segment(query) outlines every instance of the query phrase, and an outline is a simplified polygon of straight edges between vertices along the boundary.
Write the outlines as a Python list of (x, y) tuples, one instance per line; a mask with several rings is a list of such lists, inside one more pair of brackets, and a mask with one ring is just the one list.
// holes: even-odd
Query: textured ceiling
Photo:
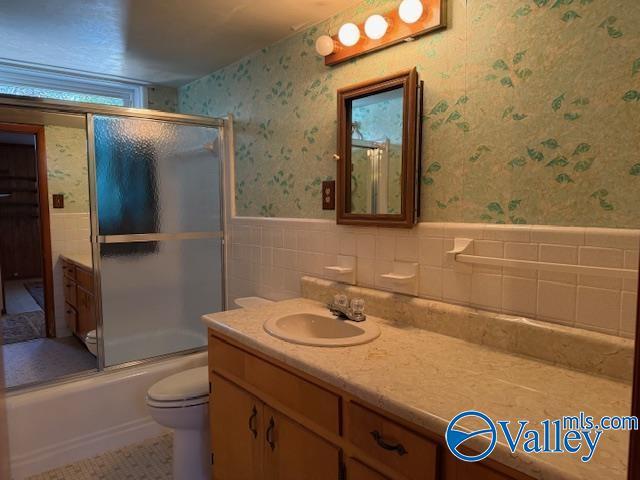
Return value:
[(358, 0), (0, 0), (0, 57), (4, 60), (59, 67), (168, 85), (179, 85), (200, 77), (292, 34), (292, 27), (318, 22), (358, 2)]

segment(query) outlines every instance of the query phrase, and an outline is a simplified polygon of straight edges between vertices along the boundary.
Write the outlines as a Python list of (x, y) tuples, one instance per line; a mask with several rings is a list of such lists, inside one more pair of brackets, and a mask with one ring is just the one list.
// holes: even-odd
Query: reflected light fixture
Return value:
[(398, 14), (402, 21), (408, 24), (412, 24), (418, 21), (424, 12), (424, 8), (421, 0), (403, 0), (400, 5), (398, 9)]
[(322, 35), (318, 37), (315, 43), (315, 47), (318, 54), (322, 56), (327, 56), (334, 52), (335, 47), (333, 38), (328, 35)]
[(387, 20), (383, 16), (378, 14), (374, 14), (369, 17), (366, 21), (364, 27), (365, 33), (367, 37), (373, 40), (377, 40), (383, 37), (387, 31), (389, 24)]
[(349, 47), (354, 46), (359, 41), (360, 37), (360, 31), (357, 25), (353, 23), (346, 23), (339, 28), (338, 37), (340, 41), (344, 46)]

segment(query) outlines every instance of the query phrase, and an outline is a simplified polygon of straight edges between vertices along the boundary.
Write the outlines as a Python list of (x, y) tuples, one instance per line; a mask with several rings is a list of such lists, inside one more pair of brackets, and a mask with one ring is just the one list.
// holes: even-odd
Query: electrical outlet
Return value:
[(335, 210), (335, 181), (322, 181), (322, 210)]

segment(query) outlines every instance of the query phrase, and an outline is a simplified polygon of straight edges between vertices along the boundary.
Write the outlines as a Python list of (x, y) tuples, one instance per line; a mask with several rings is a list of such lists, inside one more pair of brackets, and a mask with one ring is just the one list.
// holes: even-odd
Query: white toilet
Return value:
[(173, 443), (173, 479), (178, 480), (207, 480), (211, 478), (210, 471), (210, 452), (208, 410), (209, 390), (208, 369), (206, 366), (187, 370), (170, 376), (156, 383), (148, 390), (146, 402), (152, 417), (160, 424), (174, 430)]
[(85, 346), (86, 346), (90, 353), (94, 355), (95, 356), (97, 356), (97, 341), (96, 330), (90, 330), (86, 335), (84, 339)]

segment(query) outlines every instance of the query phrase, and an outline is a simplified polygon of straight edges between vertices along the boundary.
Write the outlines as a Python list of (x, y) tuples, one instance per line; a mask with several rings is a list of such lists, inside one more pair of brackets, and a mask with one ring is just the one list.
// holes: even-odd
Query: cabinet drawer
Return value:
[(89, 270), (85, 270), (82, 268), (76, 268), (76, 282), (79, 286), (83, 288), (89, 292), (93, 292), (93, 274)]
[(74, 332), (77, 330), (77, 313), (75, 309), (70, 304), (65, 303), (65, 320), (68, 327)]
[(77, 307), (76, 284), (74, 281), (69, 278), (65, 277), (63, 279), (63, 284), (64, 296), (65, 302), (74, 307)]
[(235, 379), (248, 384), (264, 394), (266, 401), (274, 401), (300, 414), (330, 432), (340, 434), (340, 400), (339, 396), (240, 349), (210, 335), (209, 340), (209, 363), (213, 370), (231, 379)]
[(79, 286), (90, 292), (93, 292), (93, 276), (92, 272), (80, 268), (76, 268), (76, 281)]
[(63, 277), (67, 277), (73, 280), (75, 280), (76, 276), (76, 269), (75, 265), (69, 262), (63, 260), (62, 265)]
[(353, 402), (349, 402), (347, 415), (348, 421), (347, 436), (350, 442), (367, 455), (385, 464), (398, 473), (410, 479), (432, 480), (436, 478), (437, 464), (437, 444), (374, 412)]

